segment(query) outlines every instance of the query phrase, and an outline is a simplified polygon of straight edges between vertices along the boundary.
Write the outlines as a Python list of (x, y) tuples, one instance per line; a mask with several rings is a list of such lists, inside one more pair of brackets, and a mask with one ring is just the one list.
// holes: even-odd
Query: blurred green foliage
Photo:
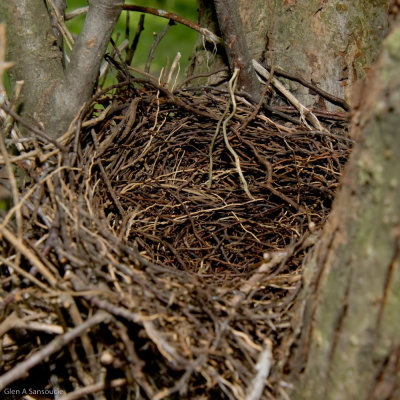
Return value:
[[(157, 76), (162, 67), (166, 65), (168, 58), (170, 65), (179, 51), (182, 55), (180, 63), (181, 76), (187, 66), (198, 33), (180, 24), (173, 25), (157, 47), (150, 71), (153, 74)], [(141, 34), (138, 46), (132, 62), (132, 66), (143, 70), (147, 61), (148, 55), (154, 40), (154, 33), (159, 34), (168, 23), (168, 19), (146, 14), (144, 22), (144, 29)], [(193, 21), (197, 22), (197, 4), (196, 0), (138, 0), (134, 1), (126, 1), (126, 4), (131, 4), (152, 7), (170, 11)], [(125, 37), (126, 11), (123, 11), (116, 27), (114, 35), (114, 39), (119, 35), (118, 44), (122, 42)], [(84, 21), (83, 15), (68, 22), (67, 25), (74, 34), (79, 34)], [(140, 16), (139, 12), (130, 12), (130, 20), (131, 40), (135, 33)], [(77, 8), (87, 6), (87, 0), (67, 0), (67, 11)]]
[(2, 199), (0, 199), (0, 210), (4, 211), (8, 211), (11, 207), (10, 200)]

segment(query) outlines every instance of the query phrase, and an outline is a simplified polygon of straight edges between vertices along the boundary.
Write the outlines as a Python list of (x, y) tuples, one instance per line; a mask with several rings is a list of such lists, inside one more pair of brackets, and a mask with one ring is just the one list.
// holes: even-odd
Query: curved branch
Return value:
[[(215, 44), (219, 44), (223, 45), (224, 43), (223, 39), (216, 35), (208, 29), (200, 26), (194, 22), (174, 13), (161, 9), (154, 8), (145, 6), (133, 5), (124, 5), (122, 10), (128, 11), (139, 12), (154, 15), (159, 17), (168, 19), (186, 26), (196, 31), (205, 37), (205, 39)], [(88, 7), (81, 7), (81, 8), (74, 10), (70, 12), (65, 16), (67, 21), (87, 12)]]

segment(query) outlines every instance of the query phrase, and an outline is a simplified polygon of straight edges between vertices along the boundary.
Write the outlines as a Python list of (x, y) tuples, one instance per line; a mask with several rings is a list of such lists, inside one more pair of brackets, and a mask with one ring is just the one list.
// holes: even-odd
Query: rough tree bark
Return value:
[(42, 0), (22, 0), (17, 2), (11, 1), (0, 2), (0, 17), (2, 22), (6, 22), (7, 48), (7, 59), (14, 62), (14, 67), (9, 70), (11, 81), (24, 80), (24, 87), (20, 99), (24, 106), (24, 113), (26, 117), (37, 117), (41, 120), (47, 120), (51, 102), (50, 95), (55, 86), (63, 80), (62, 54), (56, 43), (56, 39), (53, 34), (45, 4)]
[(400, 24), (384, 42), (382, 55), (377, 68), (360, 92), (361, 105), (355, 115), (353, 135), (361, 138), (352, 155), (343, 181), (343, 185), (334, 205), (332, 213), (314, 252), (310, 254), (305, 266), (303, 295), (305, 307), (300, 312), (302, 324), (297, 328), (302, 334), (292, 369), (298, 373), (306, 367), (297, 384), (295, 399), (360, 400), (400, 399), (400, 274), (398, 266), (400, 259), (400, 137), (398, 129), (400, 122)]
[(123, 5), (124, 0), (91, 0), (83, 29), (76, 42), (72, 51), (70, 63), (64, 72), (61, 51), (54, 36), (48, 11), (43, 0), (12, 0), (0, 2), (0, 19), (6, 23), (8, 43), (8, 60), (15, 61), (15, 65), (10, 71), (11, 81), (21, 80), (25, 82), (22, 94), (23, 113), (25, 117), (32, 117), (43, 125), (48, 135), (55, 138), (64, 133), (80, 108), (91, 96), (102, 58), (106, 50), (108, 42)]
[[(312, 82), (335, 96), (349, 98), (354, 81), (363, 77), (378, 54), (380, 43), (387, 31), (387, 0), (348, 2), (337, 0), (324, 1), (318, 0), (271, 0), (273, 11), (273, 21), (267, 0), (236, 0), (249, 49), (250, 57), (269, 65), (268, 42), (272, 49), (274, 65), (292, 74), (297, 74)], [(216, 68), (225, 61), (221, 57), (214, 57), (212, 48), (204, 51), (203, 41), (199, 40), (193, 58), (190, 73), (199, 73)], [(310, 90), (297, 83), (289, 82), (290, 89), (304, 105), (313, 105), (320, 102), (319, 107), (335, 108), (310, 92)], [(200, 24), (218, 32), (216, 13), (211, 1), (198, 0)], [(273, 23), (272, 37), (268, 37)]]
[(247, 42), (243, 30), (243, 26), (241, 22), (236, 0), (214, 0), (214, 3), (219, 26), (224, 40), (230, 68), (233, 72), (237, 67), (240, 71), (239, 78), (239, 85), (238, 89), (242, 91), (245, 90), (250, 94), (253, 99), (258, 100), (260, 96), (261, 89), (252, 65)]

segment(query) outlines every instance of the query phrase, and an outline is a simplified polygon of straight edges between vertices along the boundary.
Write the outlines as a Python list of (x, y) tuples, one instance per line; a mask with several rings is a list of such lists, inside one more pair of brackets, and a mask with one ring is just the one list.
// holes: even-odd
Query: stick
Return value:
[(51, 272), (47, 268), (31, 249), (26, 246), (21, 239), (17, 237), (10, 231), (4, 226), (0, 226), (0, 234), (22, 254), (43, 276), (50, 284), (54, 288), (57, 284), (57, 280)]
[(102, 382), (98, 382), (92, 385), (86, 386), (78, 389), (59, 398), (59, 400), (75, 400), (82, 399), (84, 396), (98, 392), (107, 388), (114, 388), (127, 385), (127, 380), (123, 378), (118, 378), (108, 382), (104, 381)]
[(40, 350), (24, 361), (18, 364), (9, 371), (0, 377), (0, 391), (12, 383), (21, 378), (31, 369), (42, 362), (56, 352), (62, 349), (67, 344), (79, 336), (84, 332), (92, 327), (108, 320), (111, 316), (107, 313), (103, 311), (98, 311), (94, 316), (80, 325), (60, 336), (58, 336)]
[[(328, 132), (320, 123), (316, 116), (306, 107), (299, 102), (293, 94), (289, 92), (279, 80), (273, 77), (271, 81), (273, 86), (286, 97), (289, 102), (300, 112), (301, 118), (304, 118), (308, 119), (312, 126), (316, 129), (323, 132)], [(270, 74), (267, 69), (255, 60), (253, 59), (252, 61), (254, 69), (255, 69), (258, 75), (263, 78), (259, 78), (260, 81), (269, 80)]]
[(269, 339), (265, 339), (263, 349), (259, 355), (259, 357), (255, 369), (257, 371), (249, 387), (245, 400), (259, 400), (262, 396), (265, 385), (265, 381), (268, 376), (270, 372), (272, 359), (272, 344)]
[[(123, 10), (140, 12), (153, 15), (160, 17), (169, 19), (186, 26), (198, 32), (202, 35), (209, 41), (214, 44), (219, 44), (223, 45), (224, 42), (223, 39), (216, 35), (208, 29), (204, 28), (190, 20), (176, 14), (160, 9), (150, 7), (134, 5), (125, 5), (123, 6)], [(82, 7), (71, 12), (66, 15), (66, 20), (71, 19), (88, 11), (88, 7)]]
[(223, 44), (223, 40), (209, 30), (200, 26), (197, 24), (185, 18), (168, 11), (163, 10), (149, 7), (133, 5), (125, 5), (123, 6), (123, 10), (130, 11), (136, 11), (149, 14), (155, 15), (160, 17), (169, 19), (187, 26), (192, 29), (198, 31), (202, 35), (208, 40), (215, 44)]

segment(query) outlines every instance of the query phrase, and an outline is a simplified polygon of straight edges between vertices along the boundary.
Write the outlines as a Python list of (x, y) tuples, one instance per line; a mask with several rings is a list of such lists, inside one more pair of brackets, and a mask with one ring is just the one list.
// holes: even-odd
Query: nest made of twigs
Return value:
[[(15, 387), (54, 388), (78, 394), (80, 390), (99, 398), (137, 398), (245, 398), (262, 377), (254, 367), (259, 362), (273, 367), (264, 396), (272, 396), (291, 347), (282, 338), (291, 332), (290, 311), (301, 285), (301, 265), (305, 250), (313, 243), (313, 234), (326, 220), (350, 146), (340, 122), (330, 133), (311, 130), (260, 114), (252, 116), (253, 108), (245, 101), (239, 101), (236, 112), (226, 124), (226, 139), (216, 128), (229, 104), (229, 96), (212, 90), (195, 95), (187, 91), (174, 93), (148, 79), (133, 79), (97, 94), (81, 114), (75, 126), (63, 139), (61, 149), (36, 143), (36, 152), (14, 162), (27, 174), (20, 201), (2, 220), (2, 313), (4, 322), (2, 378)], [(46, 368), (28, 364), (33, 352)], [(240, 161), (228, 150), (226, 140)], [(21, 221), (11, 218), (20, 211)], [(59, 336), (58, 348), (53, 342)]]

